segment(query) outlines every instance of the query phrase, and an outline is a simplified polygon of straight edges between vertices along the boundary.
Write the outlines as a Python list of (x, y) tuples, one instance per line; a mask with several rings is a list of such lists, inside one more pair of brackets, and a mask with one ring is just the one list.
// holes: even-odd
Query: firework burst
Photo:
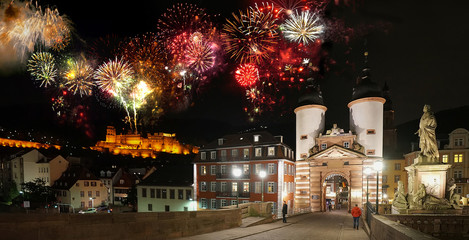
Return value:
[(53, 9), (47, 8), (43, 11), (39, 8), (35, 13), (30, 19), (33, 23), (38, 28), (42, 30), (41, 35), (41, 39), (44, 45), (48, 47), (52, 48), (57, 51), (63, 50), (68, 44), (70, 41), (71, 27), (70, 21), (64, 16), (60, 15), (57, 9), (51, 10)]
[(88, 96), (92, 94), (92, 90), (94, 83), (92, 79), (93, 75), (93, 68), (87, 63), (86, 59), (78, 59), (80, 60), (69, 59), (66, 63), (66, 70), (63, 75), (65, 81), (64, 86), (75, 95), (78, 93), (81, 97), (82, 95)]
[(215, 64), (215, 55), (211, 43), (202, 41), (195, 41), (188, 45), (188, 47), (185, 52), (186, 60), (186, 64), (189, 68), (194, 70), (200, 74), (212, 68)]
[(300, 13), (296, 12), (296, 13), (289, 16), (291, 17), (284, 22), (281, 26), (282, 31), (286, 39), (306, 45), (310, 43), (319, 38), (324, 31), (324, 26), (320, 23), (320, 19), (316, 14), (309, 11), (303, 11)]
[(256, 83), (259, 79), (259, 71), (257, 67), (255, 65), (247, 63), (248, 64), (241, 64), (237, 69), (235, 72), (235, 78), (240, 85), (243, 86), (250, 86)]
[(157, 27), (161, 39), (170, 39), (175, 36), (179, 35), (183, 33), (190, 34), (195, 32), (199, 32), (205, 34), (211, 32), (213, 25), (211, 21), (211, 16), (206, 13), (204, 9), (200, 8), (194, 4), (182, 3), (178, 3), (169, 8), (165, 11), (158, 20)]
[(51, 53), (45, 52), (38, 52), (33, 54), (28, 62), (27, 66), (28, 70), (35, 80), (40, 82), (40, 87), (44, 87), (46, 88), (54, 83), (55, 83), (57, 75), (57, 70), (55, 64), (55, 60)]
[(222, 36), (224, 40), (226, 51), (231, 54), (231, 58), (238, 60), (242, 63), (255, 62), (260, 63), (269, 58), (274, 51), (278, 40), (277, 25), (277, 14), (273, 6), (269, 7), (260, 7), (257, 6), (249, 9), (244, 13), (240, 11), (238, 15), (232, 13), (234, 20), (227, 20), (227, 22), (224, 26)]
[(125, 60), (129, 62), (138, 78), (148, 79), (154, 85), (160, 84), (161, 80), (161, 75), (163, 74), (166, 60), (165, 52), (162, 50), (161, 45), (158, 41), (156, 35), (152, 34), (147, 34), (132, 38), (121, 48), (121, 52), (123, 55)]
[(133, 79), (133, 72), (130, 65), (126, 62), (121, 59), (120, 61), (116, 58), (115, 60), (111, 60), (101, 65), (95, 72), (94, 77), (96, 80), (96, 84), (102, 91), (110, 93), (114, 96), (121, 94), (132, 83)]

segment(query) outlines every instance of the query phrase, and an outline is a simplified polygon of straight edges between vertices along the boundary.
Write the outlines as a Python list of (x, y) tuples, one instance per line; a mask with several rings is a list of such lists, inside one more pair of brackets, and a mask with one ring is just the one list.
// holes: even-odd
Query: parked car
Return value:
[(86, 210), (81, 210), (77, 213), (84, 214), (93, 213), (97, 213), (97, 212), (96, 208), (89, 208)]
[(110, 208), (107, 206), (101, 206), (97, 208), (97, 212), (100, 213), (110, 213), (112, 212), (112, 208)]

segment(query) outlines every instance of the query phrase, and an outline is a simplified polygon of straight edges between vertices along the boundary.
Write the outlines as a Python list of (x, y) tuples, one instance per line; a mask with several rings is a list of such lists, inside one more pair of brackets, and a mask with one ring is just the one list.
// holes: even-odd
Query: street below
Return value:
[(330, 212), (319, 212), (306, 214), (292, 217), (287, 219), (287, 223), (282, 223), (281, 219), (273, 223), (244, 228), (236, 228), (184, 238), (180, 239), (191, 240), (232, 239), (273, 240), (310, 239), (321, 240), (319, 239), (350, 240), (367, 240), (369, 239), (362, 227), (363, 222), (361, 220), (359, 230), (353, 228), (353, 217), (345, 210), (334, 210)]

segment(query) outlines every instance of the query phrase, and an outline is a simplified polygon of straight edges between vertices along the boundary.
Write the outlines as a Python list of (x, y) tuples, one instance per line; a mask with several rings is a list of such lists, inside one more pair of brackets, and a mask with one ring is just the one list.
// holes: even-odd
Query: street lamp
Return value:
[(369, 200), (369, 177), (371, 174), (372, 169), (370, 167), (366, 167), (364, 170), (364, 172), (366, 176), (367, 183), (366, 194), (366, 204), (368, 204)]
[[(234, 168), (232, 172), (235, 177), (238, 178), (241, 176), (242, 172), (240, 168)], [(237, 208), (239, 208), (239, 192), (238, 185), (236, 189), (237, 194), (236, 196), (237, 204)]]
[(379, 208), (379, 170), (380, 172), (383, 168), (383, 162), (381, 161), (378, 161), (374, 162), (374, 169), (376, 170), (377, 174), (377, 182), (376, 199), (376, 214), (379, 214), (378, 210)]
[(266, 172), (263, 170), (262, 169), (259, 173), (259, 175), (261, 179), (261, 189), (262, 195), (261, 202), (264, 202), (264, 179), (266, 175)]

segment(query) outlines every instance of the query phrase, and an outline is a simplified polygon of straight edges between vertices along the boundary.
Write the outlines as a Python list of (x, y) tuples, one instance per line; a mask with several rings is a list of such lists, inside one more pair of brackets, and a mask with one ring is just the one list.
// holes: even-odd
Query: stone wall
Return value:
[(469, 216), (460, 215), (438, 214), (397, 214), (395, 215), (386, 215), (387, 218), (393, 222), (402, 224), (406, 226), (417, 230), (421, 232), (426, 233), (435, 237), (439, 239), (469, 239)]
[(401, 240), (437, 240), (433, 236), (418, 231), (387, 218), (387, 216), (379, 215), (372, 215), (370, 225), (370, 240), (392, 240), (396, 239)]
[(121, 240), (130, 239), (137, 239), (141, 240), (150, 239), (165, 239), (189, 236), (221, 230), (241, 226), (241, 218), (240, 209), (225, 209), (221, 210), (216, 210), (181, 212), (130, 213), (114, 214), (56, 214), (52, 215), (36, 214), (0, 214), (0, 231), (2, 240), (14, 240), (18, 239), (41, 240), (85, 239), (90, 240), (106, 239), (110, 240), (115, 239)]

